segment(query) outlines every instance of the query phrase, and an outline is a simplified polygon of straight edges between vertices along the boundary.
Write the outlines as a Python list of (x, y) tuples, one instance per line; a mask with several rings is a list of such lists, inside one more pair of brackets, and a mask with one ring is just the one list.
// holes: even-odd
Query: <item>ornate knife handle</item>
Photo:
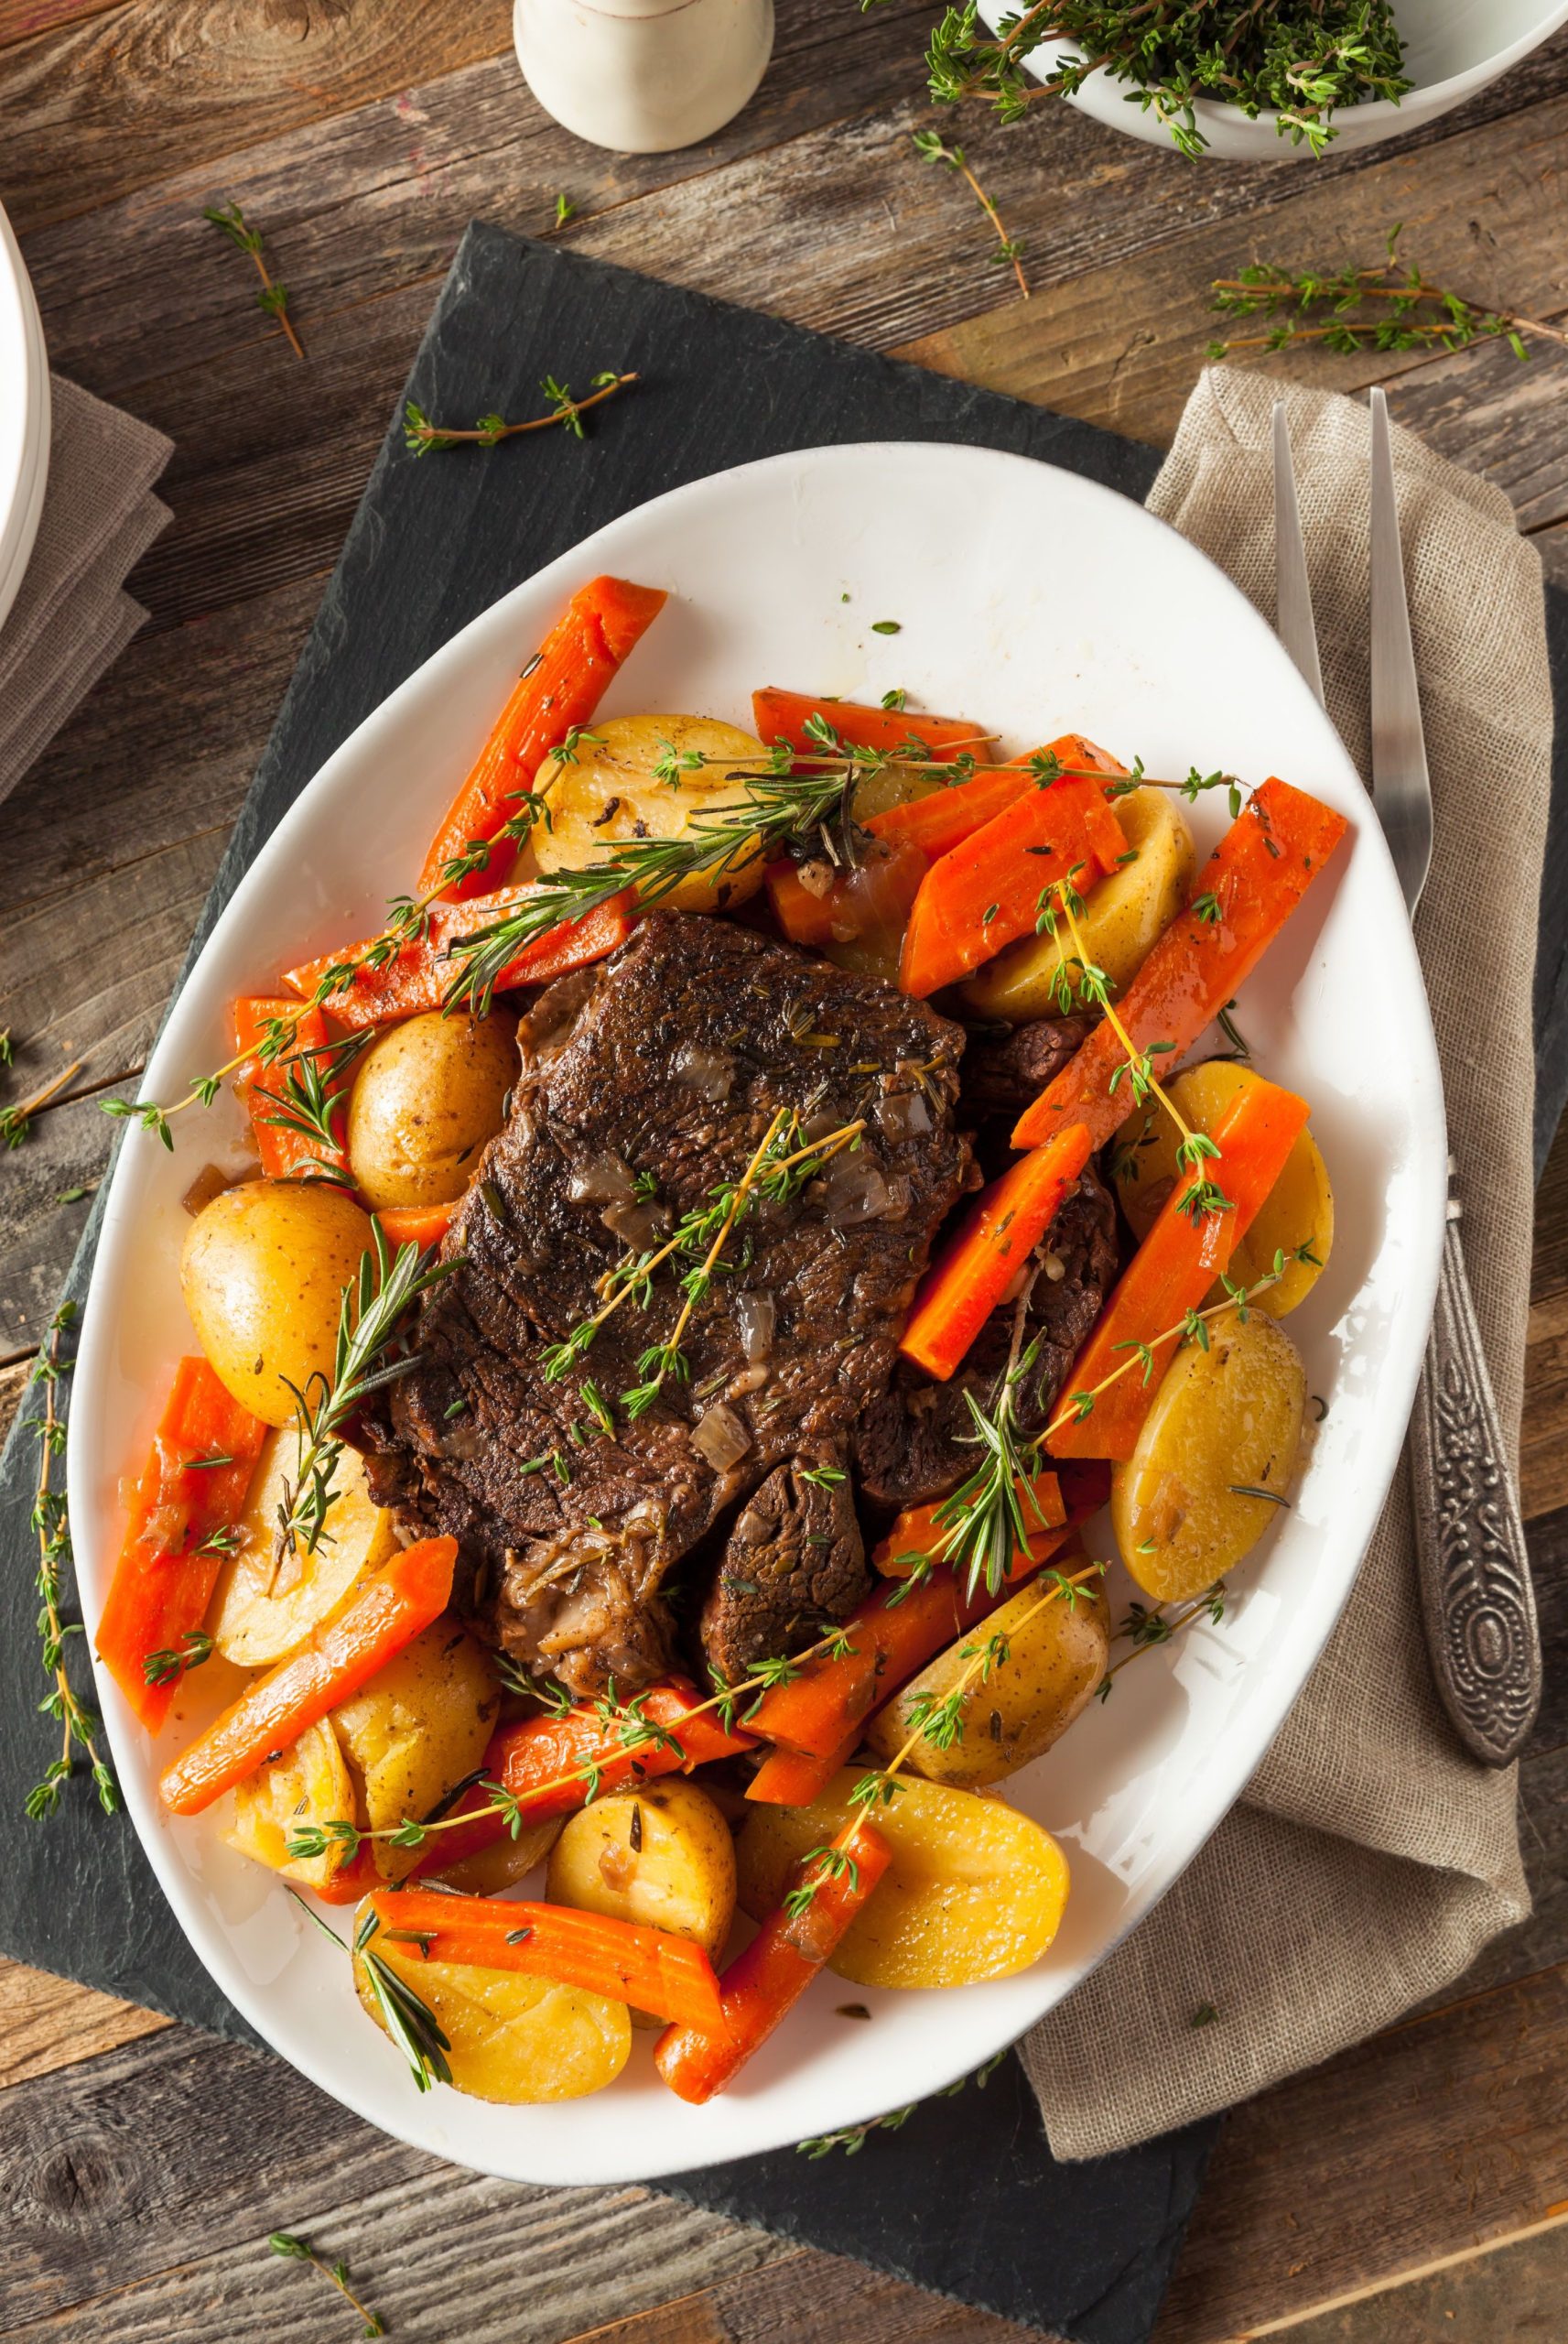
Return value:
[(1460, 1203), (1451, 1189), (1436, 1306), (1411, 1429), (1412, 1479), (1423, 1614), (1435, 1681), (1448, 1715), (1465, 1745), (1480, 1762), (1499, 1768), (1517, 1756), (1533, 1724), (1542, 1691), (1540, 1636), (1523, 1529), (1474, 1309), (1459, 1233)]

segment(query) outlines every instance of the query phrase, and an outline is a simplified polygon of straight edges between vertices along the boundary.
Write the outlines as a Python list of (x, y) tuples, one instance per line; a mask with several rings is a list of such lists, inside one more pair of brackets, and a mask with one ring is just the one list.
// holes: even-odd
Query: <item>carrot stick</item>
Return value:
[(434, 1205), (381, 1209), (374, 1216), (393, 1250), (412, 1242), (426, 1249), (439, 1244), (460, 1209), (460, 1199)]
[(1044, 1234), (1088, 1160), (1091, 1144), (1087, 1127), (1074, 1123), (1017, 1163), (982, 1192), (955, 1238), (944, 1249), (922, 1281), (899, 1349), (938, 1381), (949, 1378)]
[[(439, 1010), (461, 964), (449, 951), (455, 938), (473, 934), (514, 912), (537, 886), (533, 882), (457, 905), (433, 905), (422, 937), (405, 945), (378, 966), (356, 965), (352, 978), (331, 991), (325, 1004), (337, 1023), (353, 1030)], [(580, 917), (550, 929), (521, 951), (496, 981), (498, 990), (546, 982), (602, 958), (627, 939), (633, 923), (633, 900), (628, 891)], [(377, 939), (369, 938), (334, 953), (321, 955), (286, 972), (284, 981), (300, 994), (310, 997), (333, 968), (348, 962), (361, 964)]]
[[(668, 598), (665, 592), (601, 575), (579, 591), (522, 674), (471, 770), (437, 831), (420, 873), (416, 893), (423, 897), (438, 890), (454, 899), (482, 895), (492, 886), (513, 849), (497, 836), (516, 809), (516, 799), (530, 788), (546, 757), (574, 726), (588, 725), (620, 667)], [(444, 868), (480, 840), (495, 841), (489, 863), (449, 888), (440, 887)]]
[[(882, 1578), (903, 1579), (911, 1576), (918, 1561), (941, 1553), (944, 1532), (936, 1518), (948, 1500), (940, 1499), (902, 1511), (871, 1553), (872, 1567)], [(1018, 1475), (1015, 1487), (1024, 1521), (1037, 1525), (1027, 1546), (1017, 1548), (1011, 1577), (1045, 1558), (1052, 1548), (1040, 1543), (1051, 1534), (1068, 1525), (1068, 1514), (1057, 1475), (1046, 1469), (1030, 1479)]]
[[(321, 1048), (329, 1040), (325, 1018), (318, 1006), (300, 1014), (297, 1000), (287, 997), (242, 997), (233, 1003), (232, 1018), (235, 1054), (249, 1053), (234, 1076), (234, 1091), (250, 1118), (264, 1173), (274, 1178), (297, 1177), (313, 1165), (323, 1164), (346, 1176), (346, 1157), (341, 1145), (329, 1150), (316, 1137), (277, 1119), (287, 1111), (282, 1090), (291, 1069), (298, 1066), (305, 1053)], [(274, 1020), (287, 1020), (295, 1026), (291, 1044), (282, 1057), (265, 1066), (257, 1054), (267, 1025)], [(341, 1093), (341, 1081), (333, 1082), (332, 1091)]]
[[(1342, 816), (1280, 779), (1265, 781), (1220, 841), (1199, 876), (1191, 905), (1160, 936), (1117, 1007), (1120, 1022), (1141, 1052), (1157, 1044), (1170, 1046), (1170, 1062), (1187, 1049), (1243, 982), (1339, 842), (1348, 826)], [(1021, 1118), (1011, 1136), (1015, 1147), (1035, 1146), (1073, 1122), (1087, 1122), (1096, 1148), (1109, 1139), (1137, 1104), (1130, 1083), (1117, 1073), (1127, 1061), (1123, 1045), (1108, 1020), (1102, 1020), (1076, 1055)], [(1218, 917), (1203, 916), (1217, 905)]]
[(841, 1767), (849, 1762), (860, 1738), (861, 1729), (858, 1724), (850, 1730), (839, 1745), (823, 1758), (775, 1747), (763, 1761), (748, 1785), (745, 1795), (750, 1801), (801, 1807), (812, 1804)]
[[(520, 1804), (529, 1823), (571, 1813), (588, 1802), (587, 1768), (595, 1768), (600, 1790), (697, 1766), (754, 1746), (751, 1733), (726, 1730), (687, 1679), (668, 1678), (648, 1688), (634, 1704), (638, 1714), (659, 1733), (629, 1748), (613, 1722), (607, 1724), (594, 1705), (582, 1702), (561, 1715), (538, 1715), (499, 1729), (484, 1753), (483, 1773)], [(415, 1870), (441, 1871), (503, 1837), (508, 1827), (504, 1815), (489, 1811), (492, 1795), (476, 1784), (451, 1810), (462, 1822), (436, 1833)]]
[(433, 1889), (379, 1890), (369, 1901), (384, 1926), (427, 1937), (427, 1959), (540, 1976), (643, 2009), (676, 2024), (711, 2031), (723, 2026), (719, 1981), (706, 1949), (690, 1940), (655, 1927), (557, 1904), (457, 1896)]
[(156, 1653), (179, 1653), (184, 1638), (201, 1628), (222, 1559), (222, 1549), (209, 1546), (216, 1534), (239, 1521), (266, 1427), (231, 1396), (203, 1357), (187, 1357), (180, 1362), (130, 1510), (126, 1531), (98, 1626), (95, 1648), (141, 1724), (155, 1732), (166, 1719), (179, 1675), (172, 1668), (163, 1683), (148, 1683), (146, 1666)]
[(1085, 887), (1099, 874), (1112, 871), (1127, 850), (1126, 838), (1105, 799), (1102, 783), (1071, 776), (1044, 787), (1032, 783), (1010, 806), (934, 863), (917, 895), (906, 930), (900, 976), (901, 990), (921, 999), (968, 973), (1020, 937), (1035, 930), (1044, 891), (1078, 871)]
[(989, 750), (982, 728), (967, 722), (766, 688), (752, 694), (754, 729), (758, 738), (770, 746), (783, 740), (802, 756), (825, 754), (821, 741), (806, 729), (813, 720), (827, 725), (845, 746), (870, 749), (887, 754), (918, 740), (927, 761), (946, 763), (967, 754), (985, 761)]
[(159, 1786), (164, 1804), (176, 1813), (198, 1814), (259, 1766), (273, 1752), (286, 1750), (310, 1726), (349, 1698), (438, 1615), (449, 1600), (457, 1553), (455, 1538), (438, 1537), (422, 1541), (398, 1553), (360, 1589), (344, 1610), (316, 1630), (301, 1650), (254, 1681), (204, 1734), (163, 1773)]
[[(768, 2038), (825, 1966), (881, 1880), (892, 1855), (887, 1839), (862, 1819), (846, 1846), (847, 1864), (834, 1875), (818, 1879), (806, 1909), (792, 1913), (787, 1902), (766, 1918), (756, 1937), (729, 1966), (720, 1979), (721, 2024), (713, 2029), (671, 2026), (655, 2045), (654, 2062), (663, 2079), (682, 2100), (701, 2104), (727, 2087), (745, 2062)], [(817, 1868), (809, 1856), (800, 1869), (800, 1879), (814, 1878)]]
[(1198, 1175), (1184, 1174), (1119, 1282), (1064, 1388), (1064, 1401), (1075, 1391), (1090, 1391), (1125, 1363), (1137, 1345), (1150, 1345), (1152, 1358), (1146, 1373), (1136, 1366), (1095, 1397), (1090, 1412), (1053, 1430), (1047, 1444), (1053, 1455), (1129, 1458), (1180, 1335), (1155, 1340), (1200, 1305), (1271, 1190), (1309, 1114), (1305, 1100), (1260, 1080), (1239, 1091), (1210, 1134), (1221, 1154), (1202, 1167), (1230, 1200), (1232, 1210), (1194, 1218), (1181, 1209)]
[(937, 860), (1013, 804), (1033, 784), (1030, 775), (1014, 767), (978, 773), (970, 779), (870, 817), (864, 827), (888, 842), (902, 837), (918, 847), (928, 863)]

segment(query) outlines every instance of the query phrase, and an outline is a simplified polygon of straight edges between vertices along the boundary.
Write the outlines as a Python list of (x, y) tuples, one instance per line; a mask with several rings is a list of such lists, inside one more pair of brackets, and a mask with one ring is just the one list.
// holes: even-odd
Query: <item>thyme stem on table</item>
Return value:
[[(79, 1059), (71, 1063), (27, 1098), (0, 1111), (0, 1142), (9, 1148), (19, 1147), (29, 1135), (34, 1116), (51, 1101), (81, 1069), (84, 1061)], [(3, 1062), (9, 1063), (9, 1049)]]
[(1388, 233), (1386, 262), (1374, 267), (1336, 271), (1291, 270), (1272, 263), (1253, 264), (1233, 277), (1212, 280), (1213, 308), (1225, 316), (1267, 320), (1265, 331), (1210, 342), (1206, 354), (1217, 360), (1238, 349), (1279, 350), (1314, 341), (1336, 352), (1420, 350), (1457, 351), (1481, 340), (1503, 338), (1519, 361), (1529, 361), (1526, 334), (1568, 347), (1568, 329), (1521, 313), (1493, 309), (1426, 279), (1419, 266), (1402, 267), (1398, 252), (1400, 223)]
[(306, 355), (288, 310), (288, 296), (284, 284), (274, 280), (266, 266), (261, 233), (249, 226), (238, 203), (204, 209), (203, 217), (227, 237), (238, 249), (251, 256), (262, 282), (256, 301), (265, 313), (276, 318), (296, 355), (303, 361)]
[(997, 206), (968, 163), (963, 148), (946, 145), (935, 130), (912, 133), (913, 145), (922, 158), (930, 163), (946, 167), (964, 179), (995, 232), (999, 242), (991, 258), (993, 265), (1011, 266), (1022, 300), (1031, 298), (1031, 291), (1022, 265), (1022, 244), (1007, 233)]
[(272, 2252), (284, 2259), (300, 2261), (311, 2265), (336, 2288), (362, 2321), (364, 2339), (382, 2339), (387, 2332), (381, 2317), (368, 2307), (352, 2290), (351, 2272), (345, 2261), (328, 2262), (307, 2240), (295, 2234), (280, 2231), (270, 2234), (267, 2243)]

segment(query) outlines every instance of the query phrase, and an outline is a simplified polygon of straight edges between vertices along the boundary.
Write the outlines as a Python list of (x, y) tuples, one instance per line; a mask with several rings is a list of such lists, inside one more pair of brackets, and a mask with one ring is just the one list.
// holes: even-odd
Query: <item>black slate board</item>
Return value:
[[(760, 456), (830, 441), (924, 439), (989, 445), (1054, 461), (1141, 500), (1159, 465), (1156, 451), (1055, 416), (478, 223), (466, 232), (404, 394), (440, 418), (530, 411), (546, 371), (581, 386), (601, 366), (637, 369), (642, 384), (601, 412), (591, 450), (553, 432), (493, 455), (412, 459), (402, 446), (400, 403), (191, 946), (194, 955), (261, 844), (322, 762), (391, 689), (494, 598), (613, 517), (665, 490)], [(988, 2086), (931, 2105), (851, 2160), (773, 2154), (675, 2178), (676, 2194), (1087, 2344), (1145, 2344), (1217, 2131), (1212, 2122), (1094, 2165), (1056, 2165), (1020, 2068), (1010, 2057)], [(81, 1788), (48, 1826), (13, 1834), (0, 1951), (221, 2033), (249, 2039), (248, 2031), (197, 1961), (163, 1900), (127, 1823), (104, 1821)], [(0, 1600), (10, 1608), (0, 1640), (0, 1812), (15, 1817), (40, 1763), (28, 1530), (35, 1452), (18, 1431), (0, 1459)], [(1568, 1080), (1568, 819), (1553, 824), (1536, 1004), (1544, 1056), (1540, 1124), (1549, 1141)], [(102, 1190), (66, 1286), (81, 1301), (97, 1242)], [(1568, 693), (1568, 597), (1552, 602), (1554, 673)], [(1560, 730), (1557, 806), (1568, 812)]]

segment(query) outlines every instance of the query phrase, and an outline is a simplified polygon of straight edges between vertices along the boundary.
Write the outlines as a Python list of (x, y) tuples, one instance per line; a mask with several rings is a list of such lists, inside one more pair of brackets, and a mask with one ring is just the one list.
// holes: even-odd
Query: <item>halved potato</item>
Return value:
[[(404, 1819), (426, 1820), (455, 1787), (480, 1767), (498, 1712), (500, 1692), (482, 1645), (448, 1613), (435, 1622), (374, 1676), (360, 1692), (331, 1713), (351, 1770), (360, 1779), (362, 1809), (370, 1830), (395, 1829)], [(421, 1851), (373, 1841), (376, 1866), (385, 1879), (402, 1878), (413, 1866)]]
[[(535, 787), (548, 798), (549, 821), (535, 824), (530, 840), (539, 871), (588, 868), (605, 858), (610, 849), (632, 839), (691, 836), (697, 820), (747, 802), (746, 787), (733, 777), (738, 770), (767, 772), (770, 754), (755, 737), (711, 718), (681, 714), (616, 717), (596, 722), (579, 744), (574, 763), (546, 762)], [(742, 848), (725, 871), (688, 875), (659, 901), (667, 907), (696, 912), (730, 909), (752, 895), (762, 884), (765, 858)], [(667, 752), (715, 760), (676, 773), (674, 782), (655, 779), (655, 767)]]
[(546, 1891), (550, 1901), (652, 1926), (697, 1941), (718, 1961), (729, 1933), (736, 1903), (735, 1856), (730, 1831), (715, 1802), (695, 1783), (676, 1777), (609, 1794), (568, 1818), (551, 1853)]
[[(1012, 1974), (1031, 1966), (1052, 1943), (1066, 1899), (1069, 1877), (1065, 1856), (1046, 1831), (1002, 1801), (901, 1774), (899, 1795), (873, 1818), (893, 1849), (890, 1866), (831, 1960), (833, 1970), (859, 1984), (903, 1988), (950, 1987)], [(779, 1904), (793, 1866), (812, 1850), (831, 1842), (848, 1821), (858, 1770), (846, 1768), (807, 1808), (757, 1807), (736, 1846), (741, 1909), (759, 1920)]]
[[(1300, 1133), (1273, 1189), (1234, 1253), (1227, 1272), (1233, 1282), (1250, 1286), (1271, 1273), (1277, 1250), (1288, 1257), (1281, 1282), (1257, 1296), (1257, 1307), (1276, 1318), (1295, 1308), (1314, 1286), (1331, 1252), (1334, 1234), (1333, 1197), (1325, 1162), (1308, 1126)], [(1111, 1165), (1119, 1199), (1135, 1235), (1143, 1238), (1167, 1199), (1176, 1180), (1178, 1134), (1166, 1112), (1151, 1101), (1141, 1130), (1130, 1124), (1124, 1145), (1112, 1152)], [(1187, 1069), (1168, 1085), (1170, 1095), (1187, 1124), (1210, 1134), (1238, 1093), (1260, 1080), (1250, 1067), (1217, 1058)], [(1304, 1243), (1316, 1257), (1316, 1264), (1289, 1258)], [(1214, 1175), (1224, 1188), (1223, 1166)]]
[(1062, 1595), (1043, 1602), (1044, 1589), (1024, 1588), (913, 1677), (877, 1714), (866, 1734), (870, 1746), (884, 1763), (898, 1754), (924, 1713), (954, 1691), (979, 1652), (998, 1636), (1007, 1655), (995, 1661), (983, 1679), (973, 1679), (963, 1698), (960, 1732), (946, 1748), (928, 1736), (917, 1742), (905, 1764), (928, 1781), (961, 1787), (983, 1787), (1003, 1779), (1050, 1747), (1088, 1704), (1105, 1673), (1110, 1636), (1109, 1615), (1102, 1590), (1085, 1583), (1071, 1601)]
[(621, 2003), (535, 1976), (424, 1959), (417, 1945), (394, 1941), (383, 1928), (354, 1957), (355, 1984), (362, 2006), (385, 2032), (385, 2023), (365, 1959), (366, 1951), (381, 1958), (428, 2007), (451, 2046), (447, 2055), (455, 2089), (504, 2104), (539, 2104), (587, 2096), (613, 2081), (627, 2062), (633, 2038), (628, 2013)]
[[(1185, 905), (1195, 868), (1195, 851), (1190, 825), (1180, 801), (1168, 790), (1144, 787), (1112, 802), (1135, 859), (1088, 889), (1077, 924), (1088, 959), (1108, 973), (1114, 997), (1125, 990), (1161, 932)], [(976, 971), (962, 986), (963, 1000), (979, 1015), (1019, 1024), (1063, 1014), (1053, 985), (1059, 963), (1076, 958), (1070, 936), (1059, 920), (1057, 934), (1022, 938)]]
[(1253, 1308), (1242, 1317), (1233, 1308), (1208, 1321), (1208, 1347), (1188, 1344), (1177, 1351), (1160, 1385), (1130, 1459), (1113, 1466), (1110, 1517), (1122, 1557), (1137, 1583), (1159, 1603), (1196, 1597), (1238, 1565), (1277, 1518), (1297, 1466), (1306, 1392), (1305, 1370), (1296, 1348), (1274, 1321)]
[(357, 1819), (353, 1787), (330, 1719), (308, 1728), (293, 1745), (236, 1786), (234, 1817), (224, 1837), (238, 1851), (311, 1888), (324, 1887), (344, 1861), (346, 1847), (331, 1844), (319, 1858), (289, 1859), (287, 1835), (303, 1825)]
[(335, 1609), (362, 1576), (385, 1561), (397, 1545), (393, 1515), (372, 1502), (362, 1461), (354, 1451), (343, 1450), (332, 1478), (336, 1494), (327, 1513), (324, 1535), (311, 1554), (297, 1543), (295, 1555), (274, 1572), (274, 1542), (285, 1482), (293, 1479), (298, 1449), (293, 1427), (272, 1432), (263, 1443), (245, 1507), (237, 1526), (243, 1542), (220, 1573), (208, 1626), (222, 1656), (247, 1669), (268, 1666), (295, 1649)]

